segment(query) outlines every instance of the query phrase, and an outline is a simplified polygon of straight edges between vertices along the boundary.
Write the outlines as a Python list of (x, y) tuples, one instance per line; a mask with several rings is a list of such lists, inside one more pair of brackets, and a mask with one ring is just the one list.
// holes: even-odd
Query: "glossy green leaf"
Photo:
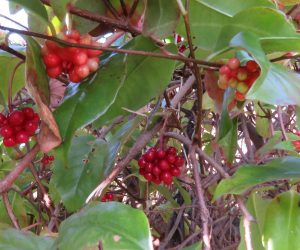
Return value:
[(300, 195), (296, 192), (291, 190), (291, 191), (283, 193), (274, 198), (268, 207), (266, 213), (265, 221), (263, 231), (263, 237), (264, 246), (266, 250), (280, 250), (284, 249), (289, 250), (299, 249), (299, 245), (300, 229), (299, 230), (300, 218), (299, 208), (300, 200)]
[(214, 195), (214, 199), (217, 199), (221, 196), (225, 194), (240, 194), (248, 189), (265, 182), (279, 180), (283, 179), (300, 178), (300, 157), (285, 157), (273, 160), (264, 165), (258, 165), (260, 166), (250, 164), (241, 166), (235, 173), (234, 175), (227, 179), (222, 180), (218, 185), (215, 191)]
[[(0, 88), (4, 98), (4, 99), (7, 104), (8, 98), (8, 89), (9, 81), (14, 69), (16, 66), (20, 61), (18, 58), (7, 56), (0, 56), (0, 65), (2, 65), (2, 67), (0, 67), (0, 76), (1, 74)], [(24, 64), (20, 66), (19, 66), (15, 74), (12, 86), (12, 96), (14, 97), (17, 92), (24, 86), (25, 78), (25, 66)]]
[(174, 32), (177, 25), (179, 21), (180, 13), (176, 0), (167, 1), (163, 0), (159, 0), (155, 1), (148, 1), (144, 19), (143, 32), (144, 36), (154, 35), (155, 37), (164, 38), (170, 35)]
[(19, 249), (26, 250), (50, 250), (54, 249), (53, 246), (54, 241), (53, 239), (49, 237), (45, 237), (37, 236), (30, 232), (29, 231), (25, 232), (13, 229), (8, 229), (4, 230), (1, 230), (0, 235), (0, 249), (11, 250), (21, 250)]
[(271, 63), (269, 61), (266, 57), (257, 37), (250, 33), (240, 33), (233, 38), (230, 44), (233, 47), (238, 47), (246, 49), (257, 60), (259, 64), (261, 69), (261, 73), (259, 77), (254, 84), (250, 89), (247, 94), (247, 99), (256, 100), (266, 103), (270, 104), (279, 105), (300, 105), (300, 98), (298, 94), (300, 91), (300, 87), (299, 83), (300, 79), (300, 75), (289, 71), (285, 68), (283, 66)]
[(107, 250), (124, 249), (149, 250), (153, 249), (151, 240), (151, 236), (147, 218), (143, 212), (120, 203), (116, 202), (103, 203), (99, 202), (90, 205), (79, 212), (71, 216), (62, 223), (59, 230), (59, 237), (57, 241), (57, 248), (66, 250), (81, 249), (90, 249), (97, 248), (100, 240), (104, 249)]
[(65, 20), (65, 16), (67, 12), (67, 7), (70, 3), (70, 5), (74, 5), (75, 4), (77, 0), (50, 0), (50, 3), (52, 8), (54, 12), (60, 20), (60, 21), (64, 21)]
[(53, 168), (53, 177), (51, 182), (58, 191), (64, 204), (69, 211), (74, 211), (78, 209), (84, 204), (87, 197), (103, 178), (103, 172), (105, 167), (103, 164), (107, 151), (106, 143), (103, 141), (99, 141), (95, 142), (95, 138), (90, 135), (88, 136), (80, 136), (73, 139), (69, 155), (69, 160), (66, 164), (63, 157), (59, 153), (55, 154), (55, 160)]
[[(176, 62), (172, 60), (168, 60), (152, 57), (131, 55), (127, 55), (127, 68), (125, 80), (118, 93), (115, 101), (109, 108), (106, 113), (95, 122), (95, 126), (100, 126), (114, 118), (120, 115), (128, 114), (129, 113), (122, 108), (126, 108), (132, 110), (137, 110), (145, 105), (154, 97), (162, 93), (164, 89), (168, 84), (171, 78)], [(131, 41), (131, 42), (124, 47), (127, 49), (142, 50), (152, 52), (160, 52), (160, 49), (149, 40), (140, 36)], [(173, 52), (177, 49), (175, 45), (165, 47)]]
[(224, 95), (224, 99), (222, 107), (222, 111), (220, 124), (219, 131), (218, 142), (221, 147), (228, 162), (232, 162), (235, 156), (235, 155), (237, 148), (237, 126), (238, 122), (237, 118), (230, 119), (227, 109), (227, 102), (228, 102), (231, 91), (229, 88), (225, 93)]
[[(258, 250), (265, 250), (262, 243), (262, 231), (264, 226), (265, 220), (266, 211), (271, 201), (271, 200), (264, 199), (257, 193), (252, 193), (248, 199), (246, 206), (251, 215), (254, 216), (255, 220), (253, 223), (252, 221), (250, 225), (251, 235), (251, 239), (253, 247), (253, 249)], [(241, 241), (238, 250), (247, 250), (246, 246), (244, 228), (243, 223), (244, 217), (242, 217), (240, 224), (240, 229)]]
[[(254, 107), (256, 114), (255, 121), (256, 119), (256, 130), (258, 133), (260, 135), (265, 138), (269, 138), (270, 136), (270, 121), (260, 106), (256, 103), (255, 102)], [(264, 108), (264, 110), (269, 110), (265, 108)]]
[(27, 87), (30, 93), (32, 93), (33, 97), (36, 98), (35, 93), (38, 92), (39, 97), (44, 103), (49, 104), (50, 98), (49, 87), (47, 75), (42, 61), (41, 50), (40, 46), (33, 38), (29, 37), (25, 37), (27, 42), (26, 61), (26, 79)]

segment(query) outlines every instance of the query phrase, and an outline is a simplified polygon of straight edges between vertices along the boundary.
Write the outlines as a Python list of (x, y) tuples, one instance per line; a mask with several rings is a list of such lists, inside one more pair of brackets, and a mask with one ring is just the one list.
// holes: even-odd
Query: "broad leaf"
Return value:
[(144, 19), (143, 34), (147, 36), (150, 35), (154, 35), (155, 37), (164, 38), (173, 33), (179, 21), (180, 13), (177, 2), (173, 0), (169, 1), (161, 0), (155, 1), (148, 1)]
[(221, 196), (225, 194), (240, 194), (248, 189), (265, 182), (278, 180), (285, 179), (295, 179), (300, 178), (300, 158), (296, 157), (285, 157), (273, 160), (264, 165), (259, 166), (250, 164), (241, 166), (235, 173), (234, 175), (227, 179), (222, 180), (218, 185), (215, 191), (214, 195), (214, 199), (217, 199)]
[[(153, 57), (130, 55), (126, 56), (128, 64), (124, 83), (117, 94), (116, 100), (110, 107), (106, 113), (95, 122), (95, 126), (100, 126), (117, 116), (129, 113), (122, 108), (126, 108), (132, 110), (137, 110), (145, 105), (154, 97), (163, 93), (164, 88), (167, 86), (171, 78), (176, 62), (172, 60), (167, 60)], [(147, 39), (143, 37), (137, 37), (124, 47), (127, 49), (142, 50), (152, 52), (160, 52), (160, 49)], [(170, 49), (173, 53), (176, 48), (174, 45), (170, 45), (165, 49)]]
[(53, 246), (54, 240), (48, 237), (45, 237), (37, 236), (32, 233), (27, 231), (27, 232), (20, 231), (13, 229), (5, 229), (7, 230), (2, 230), (0, 233), (0, 249), (11, 250), (20, 250), (18, 249), (27, 250), (49, 250), (53, 249)]
[(294, 191), (291, 191), (281, 194), (274, 198), (268, 207), (266, 213), (265, 221), (263, 231), (263, 240), (265, 249), (270, 250), (295, 249), (299, 249), (299, 245), (300, 229), (299, 231), (300, 218), (299, 209), (300, 195)]
[[(0, 56), (0, 65), (3, 65), (0, 68), (1, 81), (0, 82), (0, 89), (3, 95), (5, 101), (7, 104), (8, 98), (8, 89), (9, 81), (14, 69), (16, 66), (20, 61), (18, 58), (7, 56)], [(14, 97), (17, 92), (24, 86), (25, 78), (25, 72), (24, 67), (25, 69), (24, 64), (20, 66), (19, 66), (14, 76), (14, 79), (12, 85), (12, 97)]]
[(300, 79), (300, 75), (289, 71), (285, 68), (283, 66), (271, 63), (269, 61), (266, 57), (259, 42), (258, 38), (250, 33), (240, 33), (233, 38), (230, 44), (233, 47), (238, 47), (246, 49), (256, 59), (260, 66), (261, 70), (260, 77), (256, 80), (255, 84), (251, 87), (247, 94), (247, 99), (256, 100), (266, 103), (270, 104), (281, 105), (294, 105), (292, 104), (300, 105), (300, 98), (298, 94), (300, 91), (300, 87), (299, 83)]
[(78, 0), (50, 0), (50, 3), (52, 8), (54, 12), (58, 17), (61, 20), (59, 21), (63, 21), (65, 20), (65, 16), (67, 12), (67, 9), (68, 5), (73, 5)]
[(149, 250), (153, 249), (151, 239), (149, 226), (147, 218), (143, 212), (120, 203), (114, 202), (102, 203), (94, 203), (68, 218), (61, 225), (59, 231), (59, 237), (57, 241), (57, 248), (66, 250), (81, 249), (88, 249), (98, 248), (100, 241), (104, 250), (124, 249)]

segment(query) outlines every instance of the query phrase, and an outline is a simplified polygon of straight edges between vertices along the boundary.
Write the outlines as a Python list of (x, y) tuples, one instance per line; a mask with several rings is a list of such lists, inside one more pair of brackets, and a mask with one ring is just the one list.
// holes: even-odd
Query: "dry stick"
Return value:
[(247, 149), (247, 150), (249, 154), (250, 161), (253, 162), (254, 157), (254, 153), (251, 145), (251, 141), (248, 129), (247, 128), (246, 122), (246, 118), (245, 116), (241, 116), (242, 125), (242, 129), (245, 137), (245, 142)]
[(281, 130), (282, 132), (283, 138), (286, 142), (288, 140), (288, 136), (287, 136), (283, 120), (282, 115), (282, 110), (281, 106), (278, 106), (277, 110), (278, 114), (278, 118), (280, 123)]
[[(244, 216), (244, 220), (245, 238), (247, 249), (247, 250), (251, 250), (253, 249), (251, 239), (250, 221), (254, 221), (254, 217), (250, 214), (242, 200), (240, 196), (234, 195), (236, 196), (234, 196), (239, 206), (239, 207), (242, 212)], [(209, 156), (203, 151), (199, 148), (196, 148), (196, 152), (213, 167), (213, 168), (217, 170), (221, 176), (225, 178), (229, 178), (230, 177), (228, 173), (223, 169), (221, 165), (220, 165)], [(183, 136), (173, 132), (166, 132), (165, 135), (176, 139), (188, 146), (190, 146), (192, 142), (186, 137)]]
[(181, 244), (173, 248), (166, 249), (169, 250), (180, 250), (184, 248), (193, 238), (197, 237), (200, 233), (201, 232), (195, 232), (193, 233), (186, 238)]
[(9, 110), (11, 113), (13, 109), (12, 106), (12, 89), (13, 81), (16, 71), (20, 65), (21, 66), (24, 62), (25, 61), (21, 61), (16, 65), (15, 66), (12, 73), (11, 73), (8, 84), (8, 104)]
[(55, 208), (54, 212), (52, 214), (51, 219), (48, 225), (48, 229), (52, 232), (54, 228), (54, 227), (56, 224), (57, 218), (59, 214), (61, 207), (60, 202)]
[(31, 162), (39, 151), (40, 150), (40, 146), (37, 144), (35, 144), (33, 148), (28, 152), (16, 166), (4, 179), (0, 181), (0, 193), (6, 192), (13, 184), (14, 182), (18, 177)]
[(116, 19), (120, 19), (119, 15), (118, 14), (118, 13), (114, 7), (110, 2), (111, 1), (105, 0), (103, 0), (103, 1), (105, 5), (109, 11)]
[(15, 215), (14, 216), (13, 210), (8, 198), (8, 194), (9, 193), (5, 192), (2, 194), (3, 202), (4, 204), (8, 215), (9, 215), (11, 221), (16, 229), (20, 229), (20, 227), (18, 221), (18, 220)]
[(210, 236), (210, 220), (211, 220), (208, 208), (207, 208), (204, 196), (204, 191), (202, 187), (199, 170), (198, 167), (198, 162), (196, 158), (195, 146), (191, 146), (189, 150), (189, 155), (191, 162), (193, 166), (193, 173), (195, 181), (196, 188), (196, 192), (201, 212), (202, 227), (203, 229), (202, 236), (205, 250), (209, 250), (211, 249)]
[(36, 37), (53, 41), (62, 45), (67, 46), (79, 48), (83, 48), (96, 50), (113, 52), (126, 54), (137, 55), (138, 55), (161, 58), (165, 59), (182, 61), (185, 62), (190, 62), (202, 65), (202, 67), (216, 69), (221, 68), (222, 64), (210, 62), (202, 60), (198, 60), (177, 55), (172, 54), (168, 54), (168, 55), (160, 53), (143, 51), (135, 50), (131, 50), (115, 48), (109, 48), (101, 46), (95, 46), (83, 44), (71, 43), (53, 36), (50, 36), (42, 34), (35, 32), (20, 30), (0, 25), (0, 30), (6, 30), (11, 32), (28, 36)]
[(179, 224), (183, 215), (185, 208), (181, 208), (178, 214), (174, 224), (172, 228), (169, 232), (168, 234), (163, 241), (164, 242), (161, 242), (159, 247), (158, 250), (162, 250), (165, 249), (166, 245), (168, 244), (175, 232), (178, 227)]

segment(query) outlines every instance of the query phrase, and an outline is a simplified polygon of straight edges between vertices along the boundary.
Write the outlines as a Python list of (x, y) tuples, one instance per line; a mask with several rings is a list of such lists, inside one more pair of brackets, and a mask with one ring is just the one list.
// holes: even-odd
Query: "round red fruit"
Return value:
[(38, 123), (33, 121), (29, 121), (25, 124), (24, 128), (29, 135), (32, 136), (34, 134), (38, 127)]
[(220, 68), (219, 72), (221, 75), (225, 75), (229, 76), (231, 71), (231, 70), (228, 65), (224, 65)]
[(292, 141), (292, 144), (296, 147), (300, 147), (300, 140), (295, 140), (297, 141)]
[(29, 120), (33, 119), (34, 115), (34, 113), (33, 109), (29, 107), (26, 107), (22, 109), (23, 114), (24, 112), (25, 118), (25, 119)]
[(144, 175), (145, 173), (145, 172), (144, 168), (140, 168), (139, 171), (139, 172), (140, 175)]
[(46, 42), (45, 40), (45, 45), (49, 51), (54, 52), (56, 52), (59, 47), (58, 47), (57, 43), (53, 42), (54, 41), (47, 40)]
[(40, 118), (38, 114), (36, 113), (35, 113), (33, 118), (32, 121), (33, 122), (39, 123), (40, 122)]
[(60, 57), (53, 53), (50, 53), (43, 56), (43, 60), (44, 64), (48, 67), (54, 67), (58, 66), (61, 62), (61, 61)]
[(17, 133), (16, 138), (17, 143), (27, 143), (29, 141), (29, 137), (26, 131), (21, 131)]
[(172, 155), (176, 155), (177, 151), (178, 150), (174, 147), (169, 147), (167, 150), (167, 154)]
[(111, 193), (107, 193), (106, 196), (107, 199), (109, 200), (113, 200), (113, 194)]
[(169, 163), (167, 162), (169, 161), (162, 159), (164, 160), (160, 160), (158, 166), (161, 170), (168, 170), (170, 167)]
[(161, 181), (159, 177), (155, 176), (154, 178), (153, 176), (152, 183), (153, 181), (156, 185), (160, 185), (161, 183)]
[(147, 173), (151, 173), (153, 169), (153, 164), (149, 162), (149, 164), (148, 162), (144, 168), (145, 172)]
[(98, 58), (91, 58), (89, 59), (88, 59), (87, 63), (88, 69), (89, 67), (90, 72), (94, 72), (97, 71), (99, 65), (98, 60)]
[(240, 64), (240, 62), (238, 58), (231, 58), (231, 60), (230, 58), (227, 64), (228, 66), (231, 70), (235, 70), (239, 68)]
[(69, 36), (67, 37), (73, 39), (77, 41), (80, 39), (80, 35), (79, 31), (75, 30), (72, 30), (70, 34), (66, 35)]
[(81, 79), (75, 71), (76, 70), (72, 70), (69, 74), (69, 80), (74, 83), (77, 83), (81, 81)]
[(82, 65), (86, 64), (88, 60), (88, 57), (86, 53), (81, 51), (78, 53), (74, 54), (72, 60), (74, 64), (79, 66)]
[(147, 164), (147, 163), (143, 157), (141, 157), (138, 161), (138, 163), (139, 167), (144, 168)]
[(160, 176), (161, 181), (163, 181), (166, 185), (170, 185), (172, 183), (173, 177), (171, 173), (167, 171), (163, 172)]
[(23, 126), (14, 126), (13, 129), (15, 133), (19, 132), (19, 131), (23, 130)]
[(159, 149), (157, 152), (157, 158), (161, 159), (165, 158), (166, 154), (166, 153), (163, 149)]
[(245, 100), (245, 94), (243, 94), (238, 91), (237, 90), (235, 94), (235, 98), (237, 101), (241, 101), (241, 102)]
[(4, 125), (5, 125), (6, 122), (7, 124), (7, 120), (6, 116), (1, 113), (0, 114), (0, 127)]
[(151, 162), (155, 160), (154, 159), (156, 158), (156, 152), (151, 150), (149, 150), (144, 156), (144, 157), (147, 162)]
[(48, 157), (49, 162), (50, 161), (54, 161), (55, 157), (52, 155)]
[(59, 76), (62, 72), (62, 68), (59, 64), (58, 66), (50, 68), (47, 68), (47, 75), (51, 78), (55, 78)]
[[(96, 57), (100, 55), (101, 55), (102, 51), (98, 50), (88, 49), (87, 52), (88, 56), (91, 57)], [(91, 43), (93, 46), (100, 46), (100, 44), (98, 42), (94, 41)]]
[(152, 181), (153, 177), (154, 176), (150, 173), (145, 173), (144, 176), (145, 179), (149, 181)]
[(180, 177), (180, 169), (176, 167), (175, 167), (171, 169), (171, 172), (172, 176), (178, 177), (179, 175)]
[(158, 166), (154, 166), (152, 170), (152, 174), (156, 176), (159, 176), (161, 172), (161, 170)]
[(8, 119), (8, 123), (12, 126), (17, 126), (22, 124), (25, 119), (25, 116), (23, 112), (19, 110), (17, 110), (13, 111), (9, 116)]
[(174, 165), (178, 168), (182, 167), (184, 165), (184, 161), (185, 162), (183, 157), (177, 156), (175, 161)]
[(168, 154), (166, 158), (166, 159), (170, 164), (174, 164), (176, 159), (176, 156), (172, 154)]
[(0, 132), (1, 136), (4, 136), (2, 137), (7, 138), (12, 137), (13, 133), (14, 135), (14, 130), (12, 129), (13, 128), (7, 125), (6, 125), (2, 127), (1, 126)]
[(247, 62), (246, 65), (247, 70), (252, 73), (256, 72), (259, 68), (259, 65), (253, 60), (251, 60)]
[(8, 138), (4, 138), (3, 143), (5, 147), (12, 147), (16, 146), (17, 142), (16, 144), (16, 141), (14, 137), (10, 137)]
[(87, 65), (83, 65), (79, 66), (76, 66), (74, 69), (77, 75), (82, 79), (88, 76), (90, 72), (89, 73), (89, 69)]
[(41, 161), (42, 164), (44, 165), (48, 165), (49, 164), (49, 160), (47, 158), (43, 158)]

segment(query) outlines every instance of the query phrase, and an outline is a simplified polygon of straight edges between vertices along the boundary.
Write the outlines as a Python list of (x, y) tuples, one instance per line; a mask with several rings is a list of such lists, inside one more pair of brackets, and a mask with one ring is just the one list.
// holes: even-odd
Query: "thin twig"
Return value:
[(281, 106), (278, 106), (277, 110), (278, 116), (279, 121), (282, 133), (283, 138), (286, 142), (288, 140), (288, 136), (287, 136), (283, 120), (282, 114), (282, 110)]
[(24, 61), (26, 58), (26, 56), (19, 52), (11, 48), (4, 43), (1, 43), (0, 45), (0, 49), (9, 53), (19, 58)]
[(13, 211), (12, 207), (9, 201), (8, 194), (9, 193), (5, 192), (1, 194), (3, 195), (2, 196), (3, 202), (5, 206), (5, 208), (10, 219), (12, 223), (16, 229), (20, 229), (20, 227), (18, 221), (18, 220), (14, 214)]

